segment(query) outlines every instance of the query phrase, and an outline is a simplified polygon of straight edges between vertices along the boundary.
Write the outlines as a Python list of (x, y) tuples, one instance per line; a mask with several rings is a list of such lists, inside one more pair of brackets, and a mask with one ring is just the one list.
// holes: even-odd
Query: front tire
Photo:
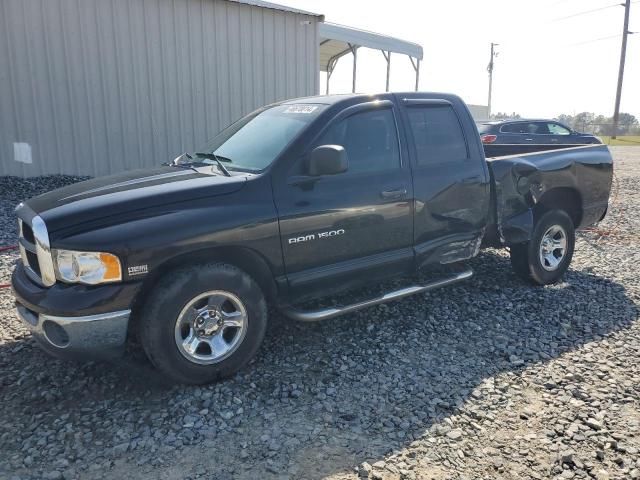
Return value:
[(540, 285), (545, 285), (554, 283), (561, 279), (569, 267), (573, 255), (575, 244), (575, 229), (572, 221), (568, 214), (561, 210), (552, 210), (542, 215), (536, 223), (529, 242), (511, 246), (510, 250), (511, 264), (516, 274), (526, 281)]
[(171, 272), (161, 279), (145, 303), (138, 327), (140, 342), (153, 365), (177, 383), (200, 384), (213, 382), (233, 375), (255, 356), (265, 334), (267, 322), (267, 310), (265, 298), (260, 288), (249, 275), (232, 265), (219, 263), (181, 268)]

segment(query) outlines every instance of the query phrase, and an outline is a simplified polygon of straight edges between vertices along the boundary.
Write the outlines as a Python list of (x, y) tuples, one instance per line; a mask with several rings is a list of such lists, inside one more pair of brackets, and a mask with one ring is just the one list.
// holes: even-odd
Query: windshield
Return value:
[(241, 170), (253, 172), (262, 170), (269, 166), (291, 141), (327, 107), (323, 105), (301, 104), (292, 105), (281, 105), (259, 110), (248, 115), (228, 127), (198, 150), (195, 154), (202, 163), (215, 164), (217, 159), (205, 157), (212, 154), (230, 170)]

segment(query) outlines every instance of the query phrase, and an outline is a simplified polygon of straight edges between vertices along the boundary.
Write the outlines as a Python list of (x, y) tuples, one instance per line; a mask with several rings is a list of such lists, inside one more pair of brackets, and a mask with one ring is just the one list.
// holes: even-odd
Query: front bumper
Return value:
[(123, 353), (126, 340), (130, 310), (121, 311), (78, 317), (63, 317), (44, 314), (38, 314), (17, 302), (16, 307), (18, 316), (29, 329), (34, 337), (45, 351), (62, 358), (87, 359), (106, 359), (119, 356)]
[(18, 263), (12, 275), (12, 287), (15, 298), (18, 316), (30, 330), (44, 350), (59, 357), (79, 359), (103, 359), (118, 356), (124, 352), (131, 309), (134, 300), (141, 287), (141, 282), (118, 283), (93, 286), (56, 284), (48, 288), (36, 284), (27, 275), (22, 264)]

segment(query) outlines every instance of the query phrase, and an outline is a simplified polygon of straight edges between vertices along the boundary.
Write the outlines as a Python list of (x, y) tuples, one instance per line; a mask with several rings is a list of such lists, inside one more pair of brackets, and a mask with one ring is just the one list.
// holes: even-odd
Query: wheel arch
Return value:
[(171, 271), (182, 267), (200, 265), (213, 262), (227, 263), (240, 269), (252, 277), (260, 287), (268, 301), (274, 301), (278, 293), (272, 271), (267, 262), (258, 252), (246, 247), (219, 246), (188, 252), (172, 257), (156, 267), (153, 272), (144, 279), (142, 286), (136, 297), (132, 307), (134, 318), (139, 316), (134, 314), (141, 309), (147, 297), (162, 277)]
[(547, 212), (556, 209), (564, 211), (569, 215), (576, 229), (579, 227), (582, 221), (583, 213), (583, 200), (578, 190), (572, 187), (556, 187), (545, 192), (533, 208), (534, 222)]

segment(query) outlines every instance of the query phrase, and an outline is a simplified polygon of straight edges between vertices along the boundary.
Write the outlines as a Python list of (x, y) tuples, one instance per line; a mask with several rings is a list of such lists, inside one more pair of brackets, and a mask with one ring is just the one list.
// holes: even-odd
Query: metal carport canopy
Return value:
[(319, 53), (320, 63), (320, 71), (327, 71), (327, 95), (329, 91), (329, 81), (338, 60), (343, 56), (350, 53), (354, 55), (353, 72), (353, 89), (355, 93), (357, 57), (357, 48), (364, 47), (381, 51), (387, 63), (387, 69), (386, 90), (389, 91), (389, 81), (391, 58), (391, 53), (407, 55), (410, 59), (416, 73), (415, 89), (418, 89), (419, 72), (420, 62), (423, 57), (423, 50), (420, 45), (410, 42), (381, 34), (325, 22), (319, 24), (319, 35), (320, 49)]

